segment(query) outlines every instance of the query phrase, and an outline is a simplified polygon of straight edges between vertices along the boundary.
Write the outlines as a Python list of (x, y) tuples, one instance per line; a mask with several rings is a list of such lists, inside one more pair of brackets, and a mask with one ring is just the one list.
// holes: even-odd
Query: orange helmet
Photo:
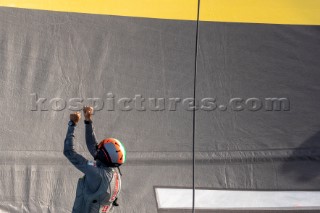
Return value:
[(113, 167), (118, 167), (123, 164), (126, 160), (126, 152), (125, 148), (122, 143), (118, 140), (114, 138), (106, 138), (99, 143), (97, 147), (97, 157), (100, 161), (108, 166)]

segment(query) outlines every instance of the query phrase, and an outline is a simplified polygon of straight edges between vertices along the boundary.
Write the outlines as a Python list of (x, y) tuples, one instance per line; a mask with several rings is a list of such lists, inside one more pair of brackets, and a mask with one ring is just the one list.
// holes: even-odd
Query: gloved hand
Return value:
[(70, 115), (70, 120), (74, 122), (75, 125), (78, 123), (81, 117), (81, 113), (80, 112), (76, 112), (71, 114)]
[(83, 109), (84, 114), (86, 122), (87, 121), (92, 121), (93, 109), (93, 107), (85, 106)]

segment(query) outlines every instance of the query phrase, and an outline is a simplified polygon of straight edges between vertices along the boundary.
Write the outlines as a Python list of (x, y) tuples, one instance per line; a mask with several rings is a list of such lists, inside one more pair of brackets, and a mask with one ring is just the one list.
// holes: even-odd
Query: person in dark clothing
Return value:
[(74, 213), (100, 213), (113, 212), (115, 206), (117, 206), (117, 198), (121, 189), (121, 173), (119, 167), (126, 161), (126, 150), (119, 140), (112, 138), (103, 139), (98, 145), (92, 123), (93, 107), (84, 107), (83, 111), (85, 118), (85, 135), (87, 148), (95, 160), (92, 161), (88, 160), (74, 150), (74, 131), (81, 117), (80, 111), (70, 114), (70, 119), (66, 136), (64, 143), (64, 154), (72, 164), (85, 175), (81, 178), (80, 178), (77, 185), (76, 196), (72, 211)]

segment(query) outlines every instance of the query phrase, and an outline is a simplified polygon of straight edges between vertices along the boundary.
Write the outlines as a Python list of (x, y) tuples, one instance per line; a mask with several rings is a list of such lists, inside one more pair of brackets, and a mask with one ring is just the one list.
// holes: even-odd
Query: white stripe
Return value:
[[(199, 209), (259, 209), (261, 210), (266, 209), (320, 209), (320, 191), (245, 191), (223, 190), (195, 190), (195, 208)], [(159, 209), (192, 209), (192, 189), (159, 188), (156, 188), (156, 197)]]

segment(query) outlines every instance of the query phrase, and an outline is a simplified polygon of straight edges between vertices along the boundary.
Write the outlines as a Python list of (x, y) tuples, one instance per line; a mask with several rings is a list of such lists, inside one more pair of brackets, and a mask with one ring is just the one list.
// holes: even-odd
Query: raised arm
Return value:
[(94, 158), (96, 156), (97, 144), (97, 140), (94, 132), (94, 128), (92, 122), (93, 109), (94, 108), (85, 106), (83, 110), (85, 118), (85, 132), (86, 144), (89, 151)]
[(64, 143), (64, 148), (63, 152), (65, 156), (73, 165), (81, 171), (84, 172), (83, 169), (83, 165), (84, 167), (87, 163), (87, 159), (85, 158), (81, 155), (76, 152), (74, 148), (74, 133), (76, 126), (76, 125), (73, 121), (69, 121), (68, 126), (68, 128), (66, 136)]
[(64, 148), (63, 153), (74, 166), (86, 175), (89, 182), (92, 183), (90, 187), (93, 191), (97, 189), (95, 188), (100, 184), (101, 178), (99, 174), (98, 168), (95, 166), (94, 162), (89, 161), (84, 157), (76, 152), (74, 148), (74, 137), (75, 139), (74, 132), (77, 124), (81, 117), (79, 112), (77, 112), (70, 115), (70, 120), (68, 124), (68, 128), (66, 136), (64, 143)]

